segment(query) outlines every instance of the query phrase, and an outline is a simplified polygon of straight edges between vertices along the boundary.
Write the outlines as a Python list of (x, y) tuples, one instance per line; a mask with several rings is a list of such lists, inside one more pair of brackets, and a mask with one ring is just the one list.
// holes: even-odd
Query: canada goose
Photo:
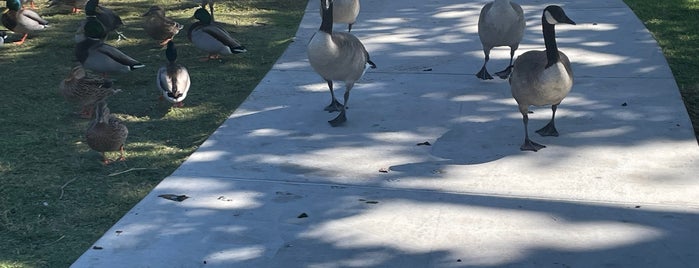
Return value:
[(36, 31), (43, 30), (48, 27), (49, 22), (42, 18), (39, 14), (32, 10), (22, 8), (21, 4), (19, 0), (6, 0), (6, 4), (7, 10), (4, 11), (0, 19), (3, 25), (8, 29), (16, 33), (23, 34), (23, 36), (20, 41), (15, 42), (16, 45), (20, 45), (24, 43), (29, 33)]
[(89, 69), (103, 74), (112, 73), (126, 73), (132, 70), (144, 67), (146, 66), (127, 55), (115, 47), (104, 43), (102, 39), (107, 35), (100, 23), (95, 17), (88, 17), (84, 27), (85, 36), (84, 40), (76, 44), (75, 51), (76, 57), (85, 69)]
[(6, 31), (0, 30), (0, 48), (4, 43), (5, 39), (7, 38), (7, 34)]
[(514, 55), (523, 37), (525, 26), (525, 22), (522, 7), (517, 4), (508, 0), (495, 0), (484, 6), (481, 10), (478, 23), (478, 32), (482, 45), (485, 56), (485, 60), (481, 70), (475, 75), (479, 78), (485, 80), (494, 79), (487, 71), (486, 65), (489, 60), (489, 55), (492, 48), (498, 46), (510, 46), (510, 62), (507, 68), (500, 72), (496, 73), (500, 78), (505, 79), (509, 76)]
[(173, 41), (171, 40), (167, 43), (167, 47), (165, 52), (168, 63), (160, 68), (157, 73), (157, 79), (156, 84), (165, 99), (172, 103), (174, 107), (183, 107), (183, 101), (186, 97), (191, 84), (189, 73), (185, 67), (177, 63), (176, 64), (177, 52)]
[(554, 120), (557, 107), (570, 91), (573, 84), (573, 75), (569, 59), (564, 53), (558, 50), (555, 37), (555, 25), (561, 23), (576, 25), (559, 6), (552, 5), (545, 8), (542, 17), (542, 25), (546, 51), (529, 51), (519, 56), (515, 62), (509, 82), (511, 86), (511, 92), (518, 104), (519, 110), (522, 114), (525, 132), (525, 139), (520, 149), (525, 150), (536, 151), (546, 146), (530, 141), (528, 133), (528, 107), (532, 105), (539, 106), (552, 105), (552, 116), (550, 122), (544, 127), (536, 131), (543, 136), (559, 136), (555, 127)]
[(106, 157), (105, 152), (120, 151), (120, 156), (119, 161), (125, 160), (124, 151), (124, 145), (128, 135), (128, 128), (117, 118), (110, 114), (110, 111), (105, 101), (101, 101), (95, 104), (95, 117), (91, 122), (85, 134), (87, 143), (90, 148), (98, 152), (102, 155), (104, 164), (109, 164), (110, 160)]
[[(308, 58), (311, 66), (327, 83), (331, 94), (331, 102), (324, 110), (331, 112), (340, 111), (339, 115), (334, 119), (328, 122), (334, 127), (340, 125), (347, 120), (345, 112), (351, 89), (356, 81), (360, 79), (368, 68), (376, 68), (376, 65), (371, 61), (368, 53), (364, 46), (358, 38), (351, 34), (342, 32), (333, 32), (333, 0), (320, 0), (322, 9), (322, 22), (320, 28), (313, 36), (308, 44), (307, 49)], [(341, 104), (336, 100), (333, 89), (333, 80), (339, 80), (345, 82), (344, 104)]]
[[(334, 0), (333, 17), (333, 23), (348, 23), (348, 32), (351, 32), (352, 27), (355, 22), (357, 17), (360, 10), (360, 5), (359, 0)], [(321, 16), (322, 14), (323, 6), (321, 3)]]

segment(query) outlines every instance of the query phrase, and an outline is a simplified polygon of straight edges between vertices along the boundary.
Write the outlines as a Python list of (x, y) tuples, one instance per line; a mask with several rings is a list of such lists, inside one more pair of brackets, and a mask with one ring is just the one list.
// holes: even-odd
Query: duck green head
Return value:
[(209, 24), (212, 22), (212, 18), (208, 11), (207, 10), (203, 8), (200, 8), (195, 11), (194, 16), (195, 18), (204, 24)]
[(14, 11), (18, 11), (21, 9), (21, 5), (20, 0), (6, 0), (6, 7), (10, 10)]
[(174, 42), (171, 40), (167, 43), (167, 47), (165, 53), (167, 58), (169, 62), (175, 62), (177, 58), (177, 51), (175, 47)]
[(86, 23), (84, 27), (84, 32), (85, 36), (89, 38), (93, 38), (102, 39), (106, 37), (106, 33), (103, 26), (102, 25), (95, 17), (87, 17), (87, 19)]
[(89, 0), (85, 5), (85, 15), (88, 16), (96, 16), (97, 14), (96, 10), (98, 5), (99, 5), (99, 0)]

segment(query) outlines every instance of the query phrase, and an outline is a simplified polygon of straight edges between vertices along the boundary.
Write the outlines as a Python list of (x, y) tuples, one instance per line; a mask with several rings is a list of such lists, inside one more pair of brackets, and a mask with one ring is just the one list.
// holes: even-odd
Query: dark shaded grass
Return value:
[[(121, 31), (130, 39), (117, 42), (113, 34), (108, 41), (147, 66), (124, 75), (114, 76), (116, 86), (124, 90), (108, 100), (110, 110), (126, 123), (130, 132), (127, 142), (127, 161), (104, 166), (98, 153), (91, 151), (84, 142), (84, 132), (90, 120), (77, 118), (78, 107), (65, 102), (57, 93), (58, 84), (77, 63), (73, 54), (75, 29), (85, 14), (69, 14), (63, 9), (41, 8), (38, 12), (53, 24), (50, 29), (33, 35), (23, 46), (6, 45), (0, 48), (1, 91), (4, 96), (0, 111), (0, 267), (67, 267), (124, 214), (164, 178), (173, 172), (238, 106), (250, 93), (293, 39), (306, 3), (298, 0), (277, 0), (219, 1), (216, 5), (216, 19), (248, 48), (248, 53), (223, 57), (225, 61), (199, 62), (205, 53), (196, 50), (186, 39), (186, 27), (175, 39), (179, 54), (179, 62), (188, 68), (192, 77), (193, 85), (183, 109), (172, 109), (169, 103), (157, 100), (160, 94), (155, 87), (155, 72), (165, 62), (164, 52), (142, 32), (140, 15), (154, 4), (162, 6), (170, 17), (185, 25), (191, 24), (196, 3), (188, 1), (147, 1), (114, 0), (100, 2), (120, 14), (126, 25)], [(119, 155), (111, 152), (108, 157), (115, 159)], [(18, 39), (20, 35), (11, 35), (10, 39)]]

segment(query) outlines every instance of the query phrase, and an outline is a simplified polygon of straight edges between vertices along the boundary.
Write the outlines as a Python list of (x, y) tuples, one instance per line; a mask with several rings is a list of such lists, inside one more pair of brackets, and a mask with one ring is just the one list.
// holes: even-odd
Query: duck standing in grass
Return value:
[(165, 16), (165, 11), (158, 6), (152, 6), (147, 12), (142, 15), (144, 18), (144, 22), (143, 27), (146, 33), (152, 38), (158, 42), (160, 47), (165, 46), (169, 41), (173, 39), (175, 35), (184, 27), (175, 21)]
[(564, 53), (558, 50), (555, 35), (555, 25), (562, 23), (576, 25), (559, 6), (552, 5), (545, 8), (542, 17), (542, 27), (546, 50), (542, 51), (528, 51), (518, 57), (514, 64), (513, 70), (509, 80), (513, 97), (517, 101), (519, 110), (523, 117), (525, 136), (524, 142), (520, 148), (522, 150), (536, 151), (546, 147), (530, 140), (528, 133), (528, 108), (532, 105), (539, 106), (552, 105), (552, 116), (550, 122), (536, 132), (543, 136), (558, 136), (559, 134), (555, 127), (554, 121), (557, 107), (570, 91), (573, 84), (573, 75), (570, 61)]
[[(371, 61), (368, 53), (361, 41), (353, 35), (348, 33), (332, 31), (333, 23), (333, 0), (321, 0), (322, 16), (322, 22), (320, 28), (313, 36), (307, 46), (307, 50), (308, 58), (312, 68), (327, 82), (331, 95), (331, 102), (324, 110), (331, 112), (339, 112), (338, 116), (328, 122), (334, 127), (342, 125), (346, 120), (346, 109), (351, 90), (355, 82), (360, 79), (368, 68), (376, 68), (376, 65)], [(335, 97), (333, 86), (333, 79), (345, 82), (344, 103), (340, 104)]]
[(7, 8), (3, 13), (0, 19), (6, 28), (16, 33), (23, 34), (23, 36), (20, 41), (14, 43), (20, 45), (24, 43), (29, 33), (42, 30), (48, 27), (49, 22), (41, 17), (39, 14), (31, 10), (22, 8), (21, 4), (19, 0), (6, 0), (6, 6)]
[(195, 47), (208, 53), (208, 57), (203, 59), (204, 62), (212, 59), (220, 59), (220, 54), (235, 54), (248, 52), (244, 46), (243, 46), (235, 39), (226, 30), (214, 23), (212, 18), (208, 11), (204, 8), (198, 8), (195, 12), (194, 16), (198, 21), (192, 24), (188, 30), (188, 39), (193, 43)]
[(85, 135), (88, 146), (102, 155), (104, 165), (112, 162), (106, 157), (105, 152), (120, 151), (120, 156), (119, 161), (124, 161), (125, 157), (124, 148), (125, 142), (128, 136), (128, 128), (118, 119), (111, 114), (106, 102), (104, 101), (96, 102), (95, 109), (95, 115), (88, 128)]
[(7, 34), (6, 31), (4, 31), (0, 30), (0, 47), (4, 45), (5, 39), (7, 38)]
[(486, 4), (481, 10), (478, 23), (478, 32), (485, 56), (485, 60), (481, 70), (475, 75), (480, 79), (485, 80), (494, 79), (488, 72), (486, 66), (489, 60), (489, 56), (491, 49), (497, 46), (510, 46), (510, 63), (506, 69), (495, 74), (503, 79), (507, 79), (511, 71), (511, 67), (514, 55), (523, 37), (525, 26), (525, 21), (522, 6), (508, 0), (495, 0)]
[(189, 74), (186, 68), (176, 62), (177, 56), (177, 52), (173, 41), (171, 40), (167, 43), (167, 47), (165, 52), (168, 63), (160, 68), (157, 73), (157, 77), (156, 82), (157, 86), (162, 93), (164, 98), (173, 104), (174, 107), (183, 107), (183, 101), (186, 97), (190, 87), (191, 83)]
[(74, 67), (66, 78), (62, 80), (59, 86), (59, 91), (64, 98), (69, 101), (78, 103), (82, 106), (82, 110), (80, 116), (84, 118), (92, 118), (92, 114), (95, 109), (94, 104), (100, 101), (103, 101), (114, 94), (121, 91), (120, 89), (115, 89), (111, 80), (101, 77), (93, 75), (89, 75), (81, 66)]
[(50, 0), (49, 3), (48, 7), (53, 7), (57, 6), (66, 7), (70, 7), (71, 9), (71, 13), (77, 13), (82, 9), (84, 8), (87, 1), (88, 0)]
[(76, 44), (75, 53), (76, 57), (85, 69), (88, 69), (105, 75), (109, 73), (126, 73), (132, 70), (144, 67), (146, 66), (127, 55), (115, 47), (104, 43), (103, 38), (107, 35), (99, 21), (94, 17), (88, 17), (84, 27), (85, 39)]
[[(85, 13), (86, 17), (95, 17), (102, 25), (106, 34), (103, 39), (106, 39), (107, 35), (112, 32), (116, 33), (118, 37), (117, 41), (119, 41), (123, 38), (124, 39), (128, 39), (120, 32), (116, 30), (124, 25), (122, 19), (115, 12), (108, 8), (99, 5), (99, 0), (88, 0), (85, 6)], [(80, 34), (80, 30), (84, 24), (79, 27), (78, 34)]]
[(210, 13), (212, 20), (214, 20), (214, 8), (213, 8), (215, 0), (193, 0), (196, 2), (202, 5), (200, 6), (203, 8), (204, 8), (208, 5)]

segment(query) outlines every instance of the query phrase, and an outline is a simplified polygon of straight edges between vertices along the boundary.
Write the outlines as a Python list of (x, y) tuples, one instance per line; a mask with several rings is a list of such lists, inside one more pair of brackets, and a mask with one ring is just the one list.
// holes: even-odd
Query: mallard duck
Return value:
[(88, 74), (82, 67), (78, 65), (72, 69), (68, 76), (60, 82), (59, 91), (64, 98), (69, 101), (78, 103), (82, 106), (81, 117), (86, 118), (91, 118), (94, 110), (94, 106), (96, 102), (102, 101), (114, 94), (121, 91), (120, 89), (115, 89), (111, 80), (101, 77)]
[(44, 19), (34, 11), (22, 8), (19, 0), (6, 0), (6, 4), (7, 10), (4, 11), (1, 18), (2, 24), (8, 29), (16, 33), (24, 34), (20, 41), (19, 41), (14, 44), (20, 45), (24, 43), (29, 33), (36, 31), (42, 30), (48, 27), (49, 22)]
[(167, 47), (165, 52), (168, 63), (157, 71), (156, 83), (163, 95), (163, 97), (173, 104), (174, 107), (183, 107), (183, 101), (186, 97), (190, 87), (191, 83), (189, 74), (186, 68), (176, 62), (177, 56), (177, 52), (173, 41), (171, 40), (167, 43)]
[(6, 31), (0, 30), (0, 46), (4, 45), (4, 42), (7, 37), (7, 35)]
[[(331, 95), (331, 102), (324, 110), (331, 112), (339, 111), (339, 115), (328, 122), (334, 127), (342, 125), (346, 120), (346, 107), (350, 94), (355, 82), (360, 79), (368, 68), (376, 68), (376, 66), (370, 59), (369, 54), (360, 40), (352, 34), (343, 32), (333, 32), (333, 0), (320, 0), (322, 11), (322, 22), (320, 28), (313, 36), (307, 46), (307, 52), (309, 61), (312, 68), (327, 82)], [(345, 85), (344, 103), (340, 104), (335, 97), (333, 89), (333, 80), (343, 81)]]
[(146, 33), (155, 40), (158, 41), (161, 47), (166, 45), (184, 26), (171, 19), (165, 16), (165, 11), (158, 6), (152, 6), (146, 13), (142, 15), (144, 18), (144, 23), (143, 27)]
[(494, 79), (488, 72), (486, 66), (489, 60), (489, 55), (492, 48), (498, 46), (510, 46), (510, 62), (505, 70), (496, 73), (501, 79), (506, 79), (511, 72), (511, 68), (514, 55), (523, 37), (525, 28), (525, 22), (523, 10), (519, 4), (506, 0), (495, 0), (484, 6), (481, 10), (478, 23), (478, 32), (485, 56), (485, 60), (481, 70), (475, 75), (480, 79), (485, 80)]
[(201, 4), (201, 7), (204, 8), (208, 5), (212, 20), (214, 20), (214, 10), (213, 8), (215, 0), (194, 0), (194, 2)]
[(102, 156), (104, 164), (109, 164), (110, 160), (106, 157), (105, 152), (120, 151), (120, 156), (119, 161), (125, 161), (124, 149), (124, 145), (128, 135), (128, 128), (118, 119), (111, 114), (106, 102), (104, 101), (100, 101), (96, 103), (94, 117), (89, 126), (85, 134), (87, 143), (90, 148), (100, 153)]
[(520, 146), (521, 150), (537, 151), (546, 147), (530, 140), (528, 133), (528, 108), (532, 105), (539, 106), (552, 105), (552, 117), (548, 124), (535, 132), (543, 136), (559, 136), (554, 121), (557, 107), (570, 91), (573, 84), (573, 74), (569, 58), (562, 52), (558, 50), (555, 35), (555, 24), (575, 24), (559, 6), (552, 5), (545, 8), (542, 17), (542, 28), (546, 50), (542, 51), (528, 51), (518, 57), (514, 64), (513, 70), (509, 80), (512, 94), (518, 105), (519, 110), (523, 117), (525, 136), (524, 143)]
[(77, 13), (82, 9), (84, 8), (87, 1), (88, 0), (50, 0), (49, 3), (48, 7), (70, 7), (71, 9), (71, 13)]
[(144, 67), (146, 66), (127, 55), (115, 47), (104, 43), (102, 39), (106, 34), (101, 24), (93, 17), (88, 17), (84, 27), (84, 30), (86, 38), (82, 41), (76, 44), (75, 53), (76, 57), (84, 68), (103, 74), (112, 73), (126, 73), (132, 70)]
[(85, 6), (85, 13), (86, 17), (95, 16), (102, 25), (106, 33), (115, 32), (118, 36), (117, 42), (123, 38), (124, 39), (128, 39), (120, 32), (116, 30), (124, 25), (122, 19), (115, 12), (108, 8), (99, 5), (99, 0), (88, 0)]
[(212, 22), (212, 19), (209, 13), (204, 8), (200, 8), (195, 11), (194, 17), (199, 21), (192, 24), (188, 30), (188, 39), (199, 49), (209, 53), (208, 57), (202, 60), (219, 59), (221, 54), (234, 54), (247, 52), (246, 48), (243, 46), (224, 29)]

